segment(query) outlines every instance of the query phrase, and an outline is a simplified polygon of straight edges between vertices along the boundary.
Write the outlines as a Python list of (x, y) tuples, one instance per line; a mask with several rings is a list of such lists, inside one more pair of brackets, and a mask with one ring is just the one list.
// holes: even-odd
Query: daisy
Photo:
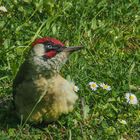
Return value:
[(97, 82), (89, 82), (90, 88), (95, 91), (97, 90), (98, 86), (96, 83)]
[(0, 6), (0, 11), (5, 12), (7, 12), (7, 10), (4, 6)]
[(77, 92), (79, 91), (79, 87), (78, 86), (74, 86), (74, 91)]
[(137, 98), (134, 94), (130, 93), (126, 93), (125, 96), (126, 99), (129, 104), (138, 104), (138, 102)]
[(111, 90), (111, 87), (109, 85), (102, 83), (101, 82), (100, 87), (101, 87), (106, 90), (109, 91)]

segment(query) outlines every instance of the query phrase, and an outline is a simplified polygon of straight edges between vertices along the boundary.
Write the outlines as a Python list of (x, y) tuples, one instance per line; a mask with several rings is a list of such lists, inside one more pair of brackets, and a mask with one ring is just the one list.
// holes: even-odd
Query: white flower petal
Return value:
[(117, 120), (122, 124), (126, 125), (128, 123), (124, 120), (119, 120), (121, 119)]
[(78, 86), (74, 86), (74, 91), (77, 92), (79, 91), (79, 87)]

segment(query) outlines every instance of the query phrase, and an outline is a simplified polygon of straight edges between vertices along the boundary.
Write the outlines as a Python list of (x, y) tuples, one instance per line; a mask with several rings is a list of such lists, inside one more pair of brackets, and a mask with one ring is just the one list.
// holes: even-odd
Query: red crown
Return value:
[(64, 46), (64, 44), (58, 40), (54, 38), (46, 37), (42, 38), (40, 38), (35, 40), (31, 45), (34, 46), (37, 44), (42, 44), (48, 41), (48, 42), (52, 42), (55, 46), (55, 44), (59, 45)]

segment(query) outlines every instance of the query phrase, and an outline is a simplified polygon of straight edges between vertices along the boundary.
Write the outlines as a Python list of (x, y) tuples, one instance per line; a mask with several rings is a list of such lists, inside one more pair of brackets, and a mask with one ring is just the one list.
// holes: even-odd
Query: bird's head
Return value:
[[(57, 70), (55, 69), (59, 70), (58, 69), (60, 70), (62, 64), (64, 64), (66, 62), (67, 58), (71, 53), (81, 49), (82, 48), (81, 46), (73, 47), (67, 47), (60, 41), (54, 38), (46, 37), (42, 38), (40, 38), (35, 40), (32, 44), (31, 53), (34, 59), (34, 62), (38, 65), (42, 65), (48, 69), (52, 69)], [(51, 68), (48, 67), (51, 66)]]
[(36, 55), (42, 57), (47, 60), (48, 59), (50, 59), (54, 57), (58, 54), (63, 52), (67, 54), (71, 54), (73, 52), (78, 50), (82, 48), (83, 47), (77, 46), (79, 47), (66, 47), (63, 43), (58, 40), (54, 38), (47, 37), (43, 37), (45, 38), (41, 38), (36, 40), (32, 43), (32, 47), (34, 48), (32, 48), (35, 54)]

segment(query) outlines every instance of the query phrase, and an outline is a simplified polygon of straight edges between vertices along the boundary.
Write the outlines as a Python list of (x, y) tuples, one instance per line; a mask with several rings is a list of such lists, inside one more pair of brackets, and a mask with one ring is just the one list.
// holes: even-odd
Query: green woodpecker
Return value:
[(74, 83), (70, 82), (65, 79), (59, 74), (60, 72), (61, 67), (64, 65), (68, 58), (71, 53), (78, 50), (82, 48), (83, 47), (65, 47), (63, 43), (56, 39), (48, 37), (44, 37), (36, 40), (32, 43), (32, 46), (26, 59), (22, 65), (21, 66), (17, 74), (13, 83), (13, 95), (16, 112), (19, 118), (23, 118), (23, 120), (26, 120), (34, 123), (49, 122), (57, 120), (60, 115), (63, 114), (67, 114), (67, 113), (72, 111), (75, 103), (78, 98), (78, 97), (75, 92), (75, 87)]

